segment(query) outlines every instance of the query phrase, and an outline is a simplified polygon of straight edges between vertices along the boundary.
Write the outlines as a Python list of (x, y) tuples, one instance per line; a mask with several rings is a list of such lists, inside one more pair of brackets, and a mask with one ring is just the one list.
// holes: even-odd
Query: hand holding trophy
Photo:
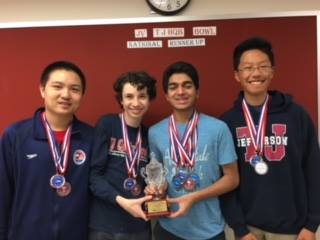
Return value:
[(165, 177), (167, 173), (167, 169), (163, 167), (163, 165), (155, 159), (153, 157), (150, 162), (146, 166), (146, 167), (141, 169), (141, 174), (147, 184), (147, 188), (152, 189), (152, 194), (153, 198), (150, 200), (145, 202), (146, 214), (148, 218), (155, 218), (164, 216), (168, 216), (170, 214), (165, 194), (163, 192), (163, 187), (166, 186), (166, 179)]

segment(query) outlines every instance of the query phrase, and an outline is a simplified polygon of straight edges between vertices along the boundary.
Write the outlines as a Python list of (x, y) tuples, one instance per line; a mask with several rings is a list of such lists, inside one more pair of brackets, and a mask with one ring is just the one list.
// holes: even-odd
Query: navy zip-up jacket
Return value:
[(0, 240), (23, 240), (27, 239), (38, 240), (87, 240), (88, 210), (89, 193), (88, 188), (88, 175), (91, 144), (93, 132), (93, 128), (86, 124), (81, 122), (74, 118), (72, 129), (68, 167), (65, 176), (66, 180), (71, 184), (72, 188), (71, 193), (65, 197), (58, 196), (56, 190), (51, 187), (49, 183), (50, 178), (56, 173), (54, 162), (52, 158), (44, 128), (39, 114), (44, 110), (39, 108), (32, 119), (21, 121), (13, 125), (6, 129), (1, 140), (0, 149)]

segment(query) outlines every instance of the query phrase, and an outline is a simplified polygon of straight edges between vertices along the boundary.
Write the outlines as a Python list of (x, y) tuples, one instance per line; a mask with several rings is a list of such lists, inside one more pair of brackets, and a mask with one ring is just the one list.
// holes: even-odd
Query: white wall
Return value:
[[(134, 18), (159, 17), (157, 14), (152, 14), (149, 8), (144, 0), (26, 0), (0, 0), (0, 24), (11, 22), (32, 21), (72, 20), (81, 19), (105, 19)], [(266, 1), (256, 0), (225, 0), (221, 1), (213, 0), (190, 0), (192, 1), (186, 10), (181, 14), (184, 16), (205, 16), (252, 13), (256, 14), (268, 12), (308, 11), (320, 10), (320, 0), (270, 0)]]

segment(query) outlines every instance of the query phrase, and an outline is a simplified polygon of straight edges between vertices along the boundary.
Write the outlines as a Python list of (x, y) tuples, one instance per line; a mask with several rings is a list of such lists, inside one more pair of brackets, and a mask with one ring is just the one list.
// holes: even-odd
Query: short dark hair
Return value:
[(270, 61), (272, 66), (274, 66), (274, 56), (271, 43), (265, 39), (258, 37), (254, 37), (243, 41), (239, 45), (235, 47), (233, 54), (233, 66), (235, 71), (237, 71), (240, 63), (240, 59), (242, 55), (245, 51), (252, 50), (256, 49), (261, 51), (267, 55)]
[(163, 74), (163, 79), (162, 84), (164, 92), (167, 93), (168, 90), (169, 80), (172, 75), (178, 73), (183, 73), (189, 76), (193, 82), (193, 83), (198, 91), (199, 87), (199, 80), (198, 73), (195, 67), (191, 64), (186, 62), (180, 61), (179, 61), (172, 64), (167, 67)]
[(149, 99), (149, 100), (153, 100), (156, 96), (156, 80), (144, 71), (138, 71), (134, 72), (132, 71), (122, 74), (114, 83), (113, 88), (116, 94), (116, 98), (121, 107), (121, 105), (123, 88), (126, 83), (130, 83), (131, 85), (136, 86), (138, 90), (143, 90), (146, 86)]
[(57, 61), (48, 65), (43, 71), (41, 75), (40, 82), (41, 86), (45, 87), (49, 79), (51, 73), (56, 70), (62, 70), (71, 71), (77, 74), (79, 77), (81, 81), (82, 87), (82, 93), (84, 94), (86, 87), (86, 80), (85, 76), (79, 67), (73, 63), (66, 61)]

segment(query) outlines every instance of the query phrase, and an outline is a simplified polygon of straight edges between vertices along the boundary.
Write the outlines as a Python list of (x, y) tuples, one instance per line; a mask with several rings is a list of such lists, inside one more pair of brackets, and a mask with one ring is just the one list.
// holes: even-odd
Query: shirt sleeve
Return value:
[(108, 181), (104, 176), (108, 163), (108, 151), (110, 144), (110, 140), (111, 134), (112, 124), (105, 121), (105, 119), (101, 118), (96, 125), (94, 134), (94, 138), (93, 142), (91, 163), (90, 174), (90, 189), (94, 196), (106, 201), (116, 204), (116, 197), (120, 194)]
[(12, 164), (14, 162), (13, 145), (12, 141), (13, 137), (10, 138), (9, 133), (5, 132), (2, 139), (0, 141), (0, 200), (0, 213), (1, 211), (0, 218), (0, 240), (8, 240), (8, 228), (10, 216), (11, 209), (13, 200), (14, 190), (14, 186)]
[(220, 122), (222, 123), (222, 131), (220, 131), (219, 142), (218, 140), (219, 146), (219, 164), (222, 165), (231, 163), (236, 161), (237, 160), (237, 156), (235, 150), (234, 144), (230, 130), (224, 122)]

